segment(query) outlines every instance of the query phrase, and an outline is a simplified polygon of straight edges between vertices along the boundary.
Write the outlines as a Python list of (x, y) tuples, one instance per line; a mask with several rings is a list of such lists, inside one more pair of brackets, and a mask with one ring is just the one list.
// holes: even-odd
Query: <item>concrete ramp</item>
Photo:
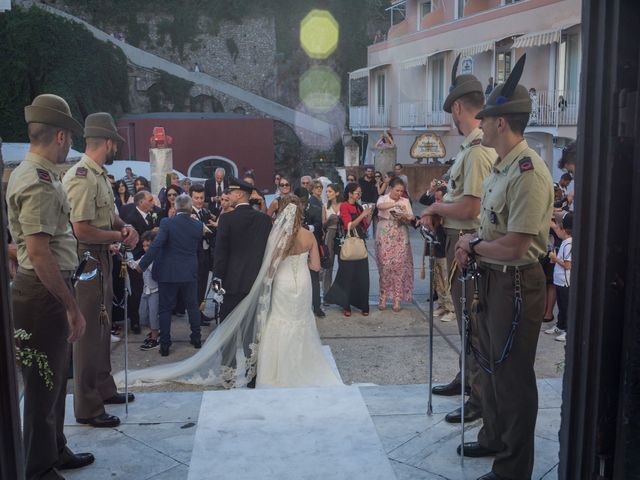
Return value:
[(270, 480), (326, 480), (390, 480), (396, 478), (384, 451), (358, 387), (341, 387), (238, 390), (204, 392), (187, 479)]

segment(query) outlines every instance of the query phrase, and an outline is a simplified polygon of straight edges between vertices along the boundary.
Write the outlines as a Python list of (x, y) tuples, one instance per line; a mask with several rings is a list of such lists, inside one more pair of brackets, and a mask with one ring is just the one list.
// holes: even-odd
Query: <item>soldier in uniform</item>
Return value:
[(83, 467), (93, 462), (95, 457), (91, 453), (74, 454), (68, 449), (63, 431), (70, 343), (76, 342), (85, 332), (85, 319), (74, 297), (71, 278), (78, 265), (75, 239), (69, 223), (69, 206), (56, 165), (64, 162), (72, 143), (72, 132), (81, 136), (83, 128), (72, 116), (67, 102), (59, 96), (45, 94), (37, 97), (24, 110), (31, 145), (25, 159), (14, 171), (9, 180), (7, 192), (8, 221), (11, 234), (17, 246), (18, 270), (11, 287), (13, 315), (16, 328), (23, 329), (32, 336), (21, 345), (32, 348), (47, 355), (47, 361), (53, 375), (53, 386), (49, 388), (39, 374), (37, 366), (23, 366), (24, 398), (23, 438), (26, 462), (26, 479), (63, 479), (58, 470)]
[[(113, 118), (107, 113), (95, 113), (87, 116), (85, 123), (86, 151), (82, 158), (65, 175), (63, 182), (71, 207), (71, 220), (74, 232), (79, 242), (78, 253), (81, 257), (87, 251), (100, 262), (101, 274), (93, 279), (79, 284), (76, 292), (80, 307), (87, 321), (86, 335), (74, 345), (73, 353), (74, 371), (74, 409), (77, 422), (98, 427), (114, 427), (120, 424), (119, 418), (106, 413), (103, 405), (125, 403), (125, 395), (117, 392), (111, 373), (110, 345), (111, 314), (113, 293), (112, 286), (112, 260), (109, 248), (114, 242), (123, 242), (129, 249), (134, 248), (139, 238), (135, 228), (125, 224), (115, 212), (114, 198), (105, 167), (113, 162), (119, 145), (125, 141), (118, 134)], [(134, 396), (130, 392), (128, 401), (134, 401)]]
[[(452, 88), (444, 103), (443, 109), (451, 114), (459, 133), (465, 137), (450, 171), (450, 179), (447, 193), (442, 202), (434, 203), (423, 212), (421, 222), (433, 229), (434, 215), (441, 218), (447, 235), (446, 244), (447, 265), (451, 272), (451, 293), (460, 332), (463, 324), (460, 300), (462, 288), (460, 280), (461, 270), (455, 262), (455, 245), (462, 235), (476, 232), (479, 225), (480, 201), (483, 183), (497, 157), (494, 149), (482, 145), (482, 132), (479, 127), (481, 121), (474, 117), (484, 106), (485, 99), (481, 82), (473, 75), (456, 75), (460, 56), (458, 55), (452, 69)], [(465, 407), (465, 423), (481, 418), (481, 393), (478, 380), (479, 368), (471, 355), (466, 355), (466, 389), (470, 392)], [(460, 371), (449, 384), (432, 387), (433, 394), (442, 395), (458, 395), (461, 391)], [(457, 423), (461, 421), (461, 409), (457, 408), (445, 417), (446, 422)], [(470, 281), (467, 286), (466, 298), (471, 298), (473, 294)]]
[(534, 459), (534, 435), (538, 406), (538, 400), (534, 362), (545, 302), (545, 277), (538, 259), (546, 253), (547, 235), (553, 208), (553, 182), (549, 171), (543, 160), (529, 147), (523, 137), (531, 109), (531, 101), (526, 88), (518, 84), (526, 56), (522, 55), (506, 82), (493, 90), (484, 109), (477, 114), (483, 131), (483, 145), (495, 148), (498, 158), (485, 182), (481, 206), (480, 226), (478, 234), (462, 236), (456, 246), (456, 259), (460, 265), (466, 265), (471, 254), (477, 262), (480, 275), (477, 292), (480, 307), (470, 319), (476, 342), (472, 349), (481, 368), (482, 413), (484, 424), (477, 442), (466, 443), (458, 448), (459, 453), (474, 457), (495, 455), (492, 471), (480, 478), (484, 480), (497, 479), (531, 479)]

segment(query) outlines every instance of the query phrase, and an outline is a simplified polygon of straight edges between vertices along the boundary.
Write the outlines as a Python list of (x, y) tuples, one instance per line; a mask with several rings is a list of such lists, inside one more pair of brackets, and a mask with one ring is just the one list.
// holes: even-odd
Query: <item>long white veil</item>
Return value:
[[(271, 301), (271, 287), (276, 271), (291, 237), (296, 213), (296, 204), (287, 206), (278, 216), (270, 233), (260, 271), (249, 293), (207, 339), (200, 350), (191, 357), (182, 361), (128, 372), (129, 385), (156, 384), (170, 382), (212, 386), (222, 386), (226, 388), (243, 387), (255, 376), (256, 372), (260, 336), (268, 318)], [(114, 375), (114, 380), (118, 386), (124, 386), (124, 370)]]

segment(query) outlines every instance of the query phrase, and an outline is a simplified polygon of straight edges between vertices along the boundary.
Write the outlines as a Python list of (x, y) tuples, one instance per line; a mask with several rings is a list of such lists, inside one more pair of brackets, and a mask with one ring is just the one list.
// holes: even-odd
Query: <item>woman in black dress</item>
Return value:
[[(345, 260), (339, 259), (337, 275), (333, 284), (325, 296), (325, 302), (341, 306), (345, 317), (351, 316), (351, 306), (360, 309), (364, 316), (369, 315), (369, 275), (368, 258), (360, 260)], [(340, 206), (340, 222), (345, 232), (349, 227), (356, 232), (361, 239), (365, 238), (372, 212), (371, 208), (364, 208), (358, 203), (362, 192), (358, 183), (350, 183), (345, 187), (344, 200)]]

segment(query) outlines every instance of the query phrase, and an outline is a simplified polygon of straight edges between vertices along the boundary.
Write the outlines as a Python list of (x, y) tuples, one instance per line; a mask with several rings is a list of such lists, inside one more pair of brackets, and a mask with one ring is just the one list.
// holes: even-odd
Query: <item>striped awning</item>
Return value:
[(561, 39), (561, 29), (556, 29), (547, 31), (531, 33), (523, 35), (515, 39), (513, 44), (513, 48), (528, 48), (537, 47), (556, 42), (559, 43)]
[(349, 73), (349, 78), (352, 79), (356, 79), (363, 78), (368, 76), (370, 71), (379, 68), (389, 65), (389, 63), (382, 63), (370, 67), (366, 67)]
[(365, 67), (349, 73), (349, 78), (352, 79), (357, 79), (367, 77), (369, 72), (369, 68)]
[(485, 42), (465, 47), (456, 51), (461, 55), (462, 58), (466, 57), (470, 57), (484, 52), (493, 49), (495, 42), (493, 40)]
[(412, 58), (405, 61), (400, 64), (400, 69), (404, 70), (417, 67), (421, 67), (426, 65), (428, 59), (428, 55), (422, 55), (417, 57)]

